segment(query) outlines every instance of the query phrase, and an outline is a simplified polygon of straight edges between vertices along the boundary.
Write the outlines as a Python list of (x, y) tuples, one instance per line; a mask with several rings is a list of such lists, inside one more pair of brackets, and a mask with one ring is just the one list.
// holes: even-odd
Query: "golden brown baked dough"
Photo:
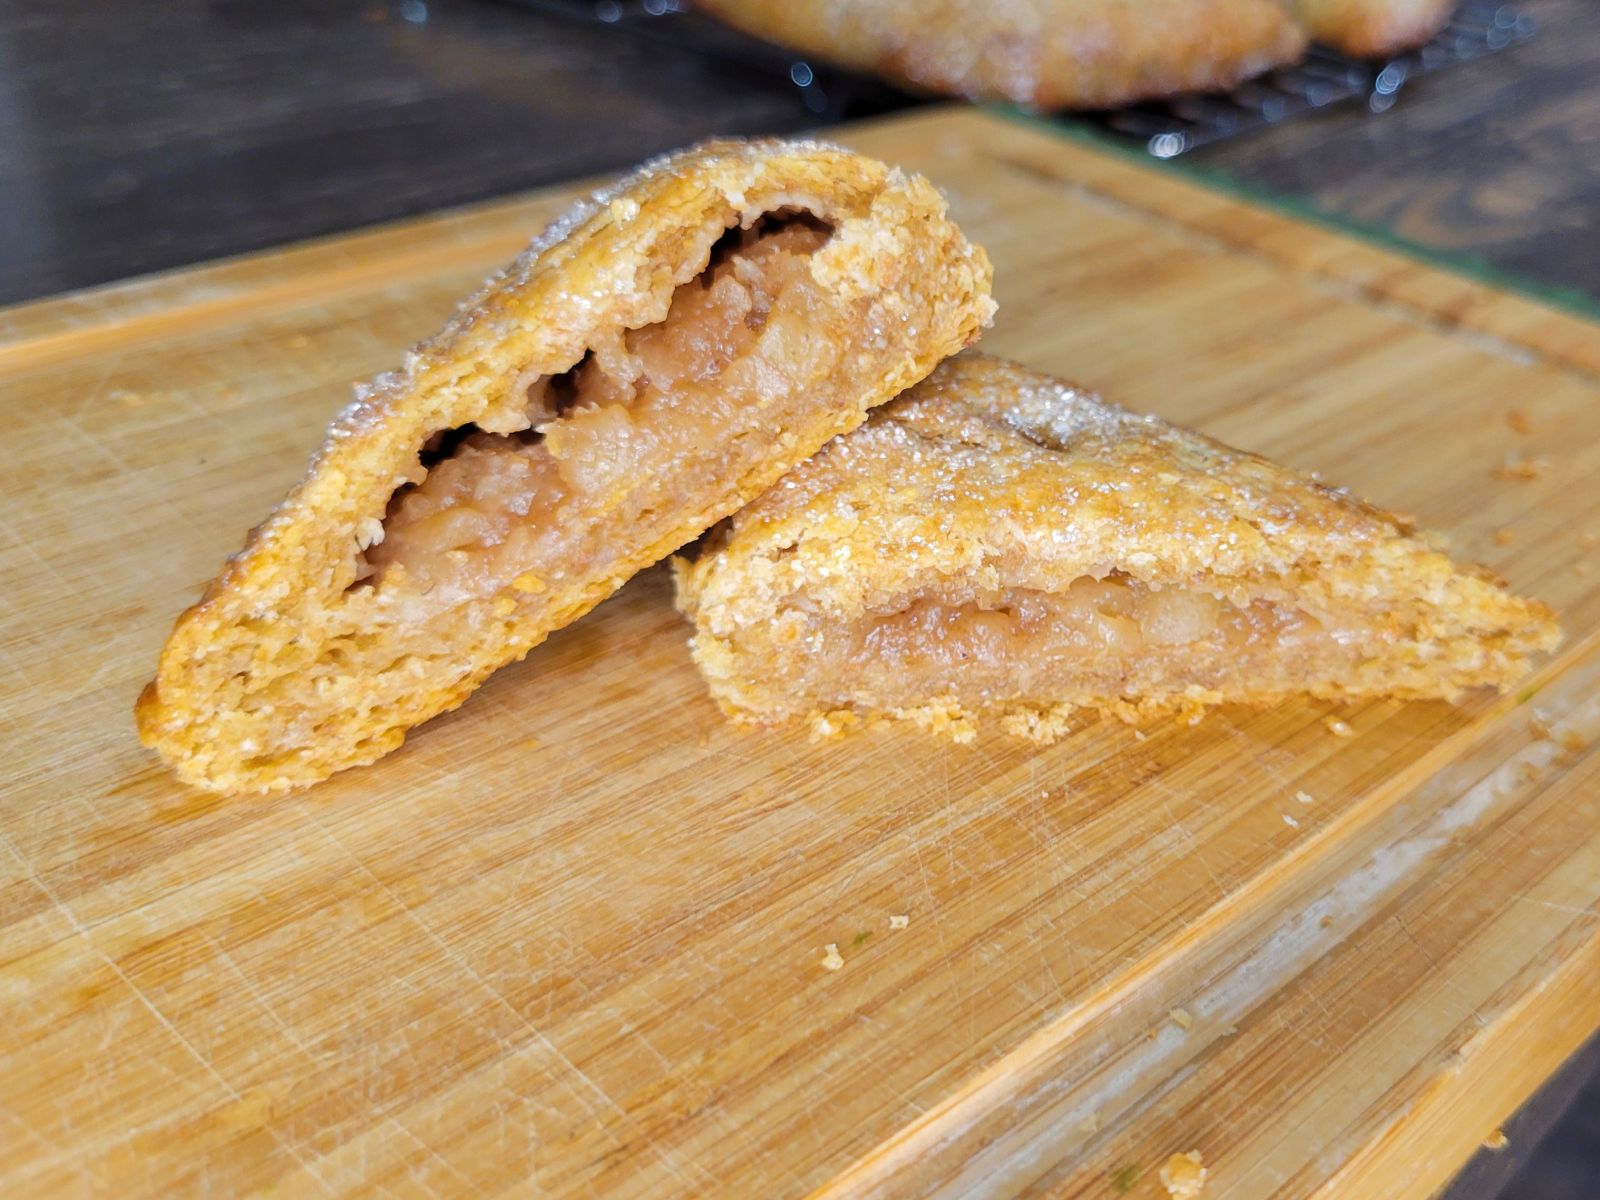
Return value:
[(1455, 0), (1282, 0), (1288, 9), (1314, 39), (1357, 57), (1383, 57), (1424, 43), (1444, 25), (1455, 5)]
[(947, 218), (942, 198), (927, 181), (838, 148), (803, 142), (715, 142), (657, 162), (573, 208), (393, 373), (375, 379), (334, 423), (308, 474), (176, 626), (136, 710), (141, 734), (191, 783), (221, 791), (278, 789), (308, 783), (393, 750), (409, 727), (458, 704), (489, 674), (595, 606), (631, 575), (689, 541), (975, 337), (992, 312), (989, 262)]
[(698, 8), (746, 32), (851, 69), (874, 73), (910, 89), (982, 100), (1007, 100), (1038, 109), (1107, 107), (1185, 92), (1219, 90), (1303, 56), (1308, 36), (1356, 56), (1381, 56), (1423, 43), (1446, 22), (1455, 0), (999, 0), (977, 4), (959, 0), (694, 0)]
[(958, 0), (695, 0), (697, 7), (746, 32), (844, 67), (876, 73), (911, 89), (981, 99), (1003, 99), (1039, 109), (1108, 107), (1172, 93), (1221, 89), (1300, 56), (1306, 45), (1303, 31), (1276, 0), (997, 0), (981, 4)]
[(809, 715), (821, 729), (884, 714), (944, 727), (965, 739), (982, 713), (997, 715), (1010, 731), (1048, 740), (1077, 708), (1108, 710), (1129, 720), (1225, 702), (1268, 703), (1287, 696), (1447, 698), (1479, 685), (1504, 687), (1525, 673), (1530, 655), (1554, 647), (1560, 635), (1548, 609), (1509, 594), (1481, 572), (1460, 568), (1395, 517), (1276, 465), (1151, 417), (1135, 415), (1026, 368), (977, 355), (962, 355), (791, 472), (775, 487), (708, 534), (693, 561), (675, 560), (679, 605), (694, 621), (693, 653), (714, 695), (732, 716), (766, 722)]

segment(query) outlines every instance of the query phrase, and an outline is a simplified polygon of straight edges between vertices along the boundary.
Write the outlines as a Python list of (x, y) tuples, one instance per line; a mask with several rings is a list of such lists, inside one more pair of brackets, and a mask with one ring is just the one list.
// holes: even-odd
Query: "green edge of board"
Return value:
[(1172, 170), (1229, 195), (1375, 244), (1385, 249), (1462, 276), (1594, 320), (1600, 320), (1600, 299), (1576, 289), (1549, 284), (1497, 267), (1476, 255), (1443, 252), (1405, 238), (1388, 228), (1359, 221), (1323, 210), (1303, 199), (1247, 183), (1221, 169), (1178, 158), (1161, 160), (1078, 121), (1035, 113), (1009, 105), (983, 105), (985, 110), (1023, 125), (1090, 146), (1151, 169)]

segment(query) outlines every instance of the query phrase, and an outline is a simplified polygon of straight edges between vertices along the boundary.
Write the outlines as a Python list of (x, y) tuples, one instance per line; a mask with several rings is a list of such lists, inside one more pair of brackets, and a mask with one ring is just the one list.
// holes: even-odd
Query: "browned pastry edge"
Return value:
[[(464, 304), (441, 331), (408, 354), (403, 367), (357, 388), (357, 400), (334, 421), (304, 480), (255, 531), (194, 606), (180, 616), (136, 709), (140, 735), (190, 783), (220, 791), (276, 790), (316, 781), (337, 770), (372, 761), (400, 744), (408, 727), (459, 704), (487, 675), (593, 607), (635, 572), (665, 556), (735, 509), (834, 436), (860, 423), (869, 407), (893, 396), (976, 336), (991, 314), (988, 259), (947, 219), (943, 199), (927, 181), (836, 147), (810, 142), (722, 142), (663, 158), (577, 204)], [(359, 648), (362, 636), (345, 589), (354, 581), (362, 528), (383, 517), (392, 492), (431, 435), (481, 420), (525, 367), (554, 375), (575, 365), (598, 330), (641, 327), (663, 318), (676, 287), (695, 277), (723, 231), (794, 206), (831, 223), (835, 233), (812, 260), (812, 275), (833, 295), (864, 306), (886, 331), (920, 321), (914, 344), (852, 345), (850, 369), (867, 383), (800, 427), (772, 430), (771, 456), (762, 467), (727, 480), (659, 537), (631, 549), (600, 576), (553, 587), (533, 612), (496, 620), (497, 640), (446, 663), (383, 712), (367, 712), (360, 673), (328, 673), (318, 656), (332, 639)], [(267, 707), (260, 690), (297, 672), (307, 676), (303, 698)]]

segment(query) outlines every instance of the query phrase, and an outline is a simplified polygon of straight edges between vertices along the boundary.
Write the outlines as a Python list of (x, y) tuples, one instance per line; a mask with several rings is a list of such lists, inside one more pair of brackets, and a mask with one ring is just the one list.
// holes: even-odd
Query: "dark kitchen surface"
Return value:
[[(671, 43), (668, 15), (643, 37), (616, 26), (481, 0), (142, 0), (0, 0), (0, 303), (24, 300), (613, 169), (713, 133), (797, 132), (839, 115), (863, 116), (915, 100), (840, 78), (803, 94), (783, 72), (714, 64)], [(1409, 83), (1392, 110), (1373, 117), (1358, 104), (1334, 108), (1193, 152), (1181, 161), (1476, 267), (1510, 275), (1578, 306), (1600, 303), (1600, 32), (1594, 0), (1519, 0), (1515, 9), (1539, 23), (1532, 41)], [(1600, 1168), (1600, 1043), (1593, 1044), (1508, 1125), (1509, 1149), (1473, 1163), (1448, 1194), (1454, 1200), (1591, 1200)]]
[[(738, 70), (675, 47), (670, 37), (627, 35), (628, 28), (699, 19), (676, 16), (608, 24), (550, 16), (561, 0), (531, 10), (480, 0), (144, 0), (0, 0), (0, 303), (46, 295), (611, 169), (711, 133), (792, 132), (820, 122), (781, 70)], [(1518, 0), (1540, 29), (1531, 42), (1411, 82), (1392, 111), (1373, 117), (1351, 104), (1194, 152), (1183, 160), (1304, 202), (1311, 209), (1380, 228), (1433, 250), (1516, 274), (1541, 286), (1600, 301), (1600, 38), (1592, 0)], [(834, 87), (823, 116), (862, 115), (911, 100), (871, 88), (842, 97)]]
[(1539, 30), (1528, 43), (1419, 79), (1389, 112), (1369, 117), (1359, 105), (1306, 116), (1253, 136), (1195, 151), (1184, 160), (1221, 171), (1260, 190), (1305, 200), (1313, 209), (1461, 260), (1469, 260), (1589, 299), (1600, 300), (1600, 21), (1596, 0), (1522, 0), (1514, 9), (1535, 19)]
[(203, 0), (0, 0), (0, 253), (0, 302), (19, 300), (295, 240), (615, 168), (709, 134), (798, 130), (816, 122), (789, 91), (722, 75), (617, 38), (606, 26), (551, 19), (490, 3)]

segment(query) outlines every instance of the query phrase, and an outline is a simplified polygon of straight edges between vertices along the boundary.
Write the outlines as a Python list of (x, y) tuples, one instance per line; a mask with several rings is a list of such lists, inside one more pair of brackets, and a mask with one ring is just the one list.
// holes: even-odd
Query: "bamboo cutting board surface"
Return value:
[(814, 746), (800, 733), (746, 734), (725, 727), (698, 686), (664, 572), (650, 571), (379, 764), (287, 798), (223, 800), (183, 790), (136, 744), (129, 710), (172, 619), (294, 479), (353, 379), (386, 367), (563, 203), (537, 196), (0, 313), (0, 393), (13, 444), (1, 554), (0, 720), (7, 764), (0, 807), (0, 1193), (34, 1195), (810, 1196), (1163, 1195), (1155, 1169), (1171, 1152), (1198, 1149), (1213, 1172), (1207, 1196), (1427, 1196), (1600, 1021), (1600, 639), (1600, 332), (1585, 322), (997, 117), (937, 110), (840, 133), (847, 143), (931, 175), (996, 263), (1000, 314), (984, 345), (1404, 508), (1560, 611), (1568, 641), (1519, 696), (1341, 710), (1353, 736), (1336, 735), (1321, 704), (1216, 713), (1196, 727), (1096, 725), (1045, 751), (999, 739), (963, 749), (897, 729)]

